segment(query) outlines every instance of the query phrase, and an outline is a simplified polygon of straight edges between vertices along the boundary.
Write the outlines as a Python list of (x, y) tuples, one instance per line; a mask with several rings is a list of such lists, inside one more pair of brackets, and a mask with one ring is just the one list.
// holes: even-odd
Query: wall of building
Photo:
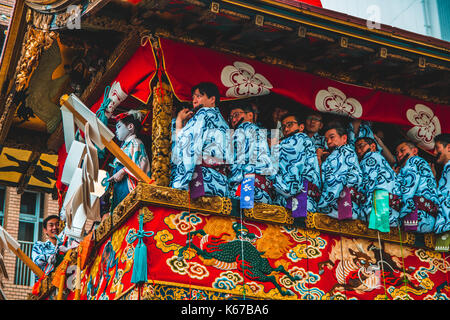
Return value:
[(442, 39), (441, 34), (441, 26), (439, 13), (443, 4), (437, 0), (397, 0), (393, 1), (389, 0), (321, 0), (322, 4), (324, 8), (344, 13), (361, 18), (370, 20), (379, 12), (379, 22), (383, 24), (424, 35)]
[[(17, 188), (11, 187), (6, 187), (5, 198), (5, 219), (3, 227), (10, 235), (16, 239), (18, 238), (19, 223), (20, 207), (21, 195), (17, 193)], [(18, 300), (27, 299), (29, 293), (31, 293), (31, 287), (18, 285), (14, 284), (16, 261), (16, 257), (10, 250), (5, 253), (5, 262), (7, 269), (9, 279), (3, 279), (3, 284), (4, 286), (3, 290), (7, 298), (11, 300)], [(52, 199), (51, 194), (45, 194), (44, 199), (44, 218), (49, 215), (59, 213), (58, 206), (58, 201)], [(45, 241), (47, 239), (41, 239)]]
[(16, 0), (1, 0), (0, 3), (0, 25), (3, 25), (8, 26), (11, 19), (12, 14), (15, 1)]

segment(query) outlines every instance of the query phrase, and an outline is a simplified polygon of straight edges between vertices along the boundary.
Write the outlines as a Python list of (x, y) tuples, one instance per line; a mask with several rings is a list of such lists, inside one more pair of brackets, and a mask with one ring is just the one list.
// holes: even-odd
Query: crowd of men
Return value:
[[(222, 115), (218, 107), (220, 100), (218, 88), (213, 83), (202, 83), (192, 88), (193, 108), (182, 109), (177, 115), (173, 123), (171, 187), (190, 191), (192, 197), (208, 195), (240, 199), (240, 186), (246, 177), (254, 175), (254, 201), (283, 206), (291, 209), (294, 218), (306, 217), (306, 212), (319, 212), (340, 220), (357, 219), (367, 222), (370, 228), (389, 233), (390, 227), (401, 227), (405, 230), (421, 233), (442, 233), (450, 230), (449, 216), (450, 212), (450, 134), (441, 134), (435, 137), (436, 164), (444, 167), (438, 185), (433, 169), (427, 161), (418, 155), (420, 149), (412, 142), (405, 139), (396, 145), (394, 157), (382, 140), (373, 133), (370, 122), (355, 120), (345, 124), (339, 121), (329, 121), (325, 126), (321, 113), (312, 111), (306, 117), (302, 117), (295, 113), (276, 111), (280, 126), (267, 130), (257, 123), (257, 105), (244, 101), (235, 101), (228, 111), (228, 122)], [(278, 127), (282, 131), (278, 138)]]
[[(450, 134), (441, 134), (435, 137), (435, 164), (443, 169), (437, 184), (434, 169), (419, 154), (419, 148), (409, 140), (400, 141), (396, 146), (394, 156), (379, 137), (373, 133), (370, 123), (358, 119), (345, 124), (339, 121), (328, 121), (325, 126), (322, 113), (312, 111), (304, 117), (278, 107), (273, 109), (273, 126), (267, 130), (259, 122), (258, 106), (245, 100), (234, 102), (228, 109), (228, 122), (219, 110), (220, 96), (217, 86), (212, 83), (200, 83), (192, 88), (192, 108), (182, 108), (173, 120), (172, 129), (171, 187), (190, 191), (191, 199), (206, 195), (226, 197), (242, 201), (243, 182), (250, 176), (254, 178), (252, 188), (252, 201), (278, 205), (291, 209), (294, 219), (305, 218), (308, 212), (320, 212), (338, 220), (358, 219), (368, 223), (369, 228), (385, 232), (395, 227), (414, 232), (443, 234), (450, 231)], [(129, 112), (117, 116), (116, 135), (122, 143), (122, 150), (145, 172), (150, 176), (150, 163), (143, 144), (139, 138), (140, 120), (138, 113)], [(48, 241), (34, 243), (32, 260), (48, 274), (52, 269), (59, 252), (67, 252), (68, 246), (59, 234), (59, 216), (50, 216), (42, 223)], [(115, 184), (111, 208), (115, 207), (135, 186), (136, 180), (120, 163), (115, 166), (113, 174), (109, 180)]]

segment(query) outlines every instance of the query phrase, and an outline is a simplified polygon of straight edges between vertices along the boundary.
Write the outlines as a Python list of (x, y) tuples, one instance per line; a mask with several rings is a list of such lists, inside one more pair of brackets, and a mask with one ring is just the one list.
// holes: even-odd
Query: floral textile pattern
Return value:
[(441, 126), (438, 117), (434, 114), (433, 110), (426, 106), (421, 104), (417, 104), (414, 109), (407, 109), (406, 116), (410, 123), (411, 123), (415, 126), (407, 132), (408, 136), (415, 141), (417, 141), (419, 145), (427, 149), (432, 149), (434, 146), (434, 142), (433, 140), (435, 136), (441, 133)]
[(221, 73), (221, 80), (224, 85), (229, 88), (226, 93), (226, 97), (246, 97), (264, 95), (269, 94), (271, 89), (273, 88), (272, 84), (262, 75), (256, 72), (254, 68), (249, 64), (237, 61), (232, 64), (234, 65), (224, 67)]
[(340, 90), (336, 88), (332, 87), (328, 87), (328, 90), (321, 90), (316, 94), (315, 104), (318, 111), (325, 112), (329, 112), (349, 116), (353, 118), (360, 118), (363, 113), (363, 109), (361, 103), (357, 100), (353, 98), (349, 98)]

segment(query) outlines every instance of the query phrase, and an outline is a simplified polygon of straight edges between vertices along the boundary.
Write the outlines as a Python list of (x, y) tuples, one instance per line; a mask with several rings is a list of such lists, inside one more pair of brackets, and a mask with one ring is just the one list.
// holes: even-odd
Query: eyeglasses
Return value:
[(230, 114), (230, 119), (232, 119), (237, 118), (240, 114), (244, 113), (248, 113), (243, 111), (241, 112), (235, 112), (232, 114)]
[(294, 124), (298, 124), (298, 122), (296, 121), (292, 121), (290, 122), (285, 123), (287, 124), (282, 124), (281, 129), (284, 130), (285, 128), (289, 128), (293, 126)]

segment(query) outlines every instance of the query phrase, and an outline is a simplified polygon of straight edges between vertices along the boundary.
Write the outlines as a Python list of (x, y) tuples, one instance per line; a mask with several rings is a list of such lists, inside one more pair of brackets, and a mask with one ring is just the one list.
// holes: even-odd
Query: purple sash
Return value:
[(287, 199), (287, 203), (286, 206), (287, 208), (292, 210), (292, 217), (294, 218), (307, 217), (307, 206), (308, 184), (308, 180), (304, 179), (303, 182), (303, 188), (300, 193), (294, 196)]
[(344, 187), (342, 191), (338, 200), (338, 220), (351, 219), (352, 219), (352, 202), (350, 189), (348, 187)]
[(417, 231), (418, 223), (418, 209), (416, 205), (416, 208), (410, 213), (406, 216), (404, 218), (404, 230), (407, 231), (413, 231), (411, 232)]
[(203, 180), (202, 167), (198, 165), (195, 168), (192, 178), (192, 179), (189, 184), (190, 195), (191, 199), (195, 200), (196, 199), (205, 195), (204, 184)]

